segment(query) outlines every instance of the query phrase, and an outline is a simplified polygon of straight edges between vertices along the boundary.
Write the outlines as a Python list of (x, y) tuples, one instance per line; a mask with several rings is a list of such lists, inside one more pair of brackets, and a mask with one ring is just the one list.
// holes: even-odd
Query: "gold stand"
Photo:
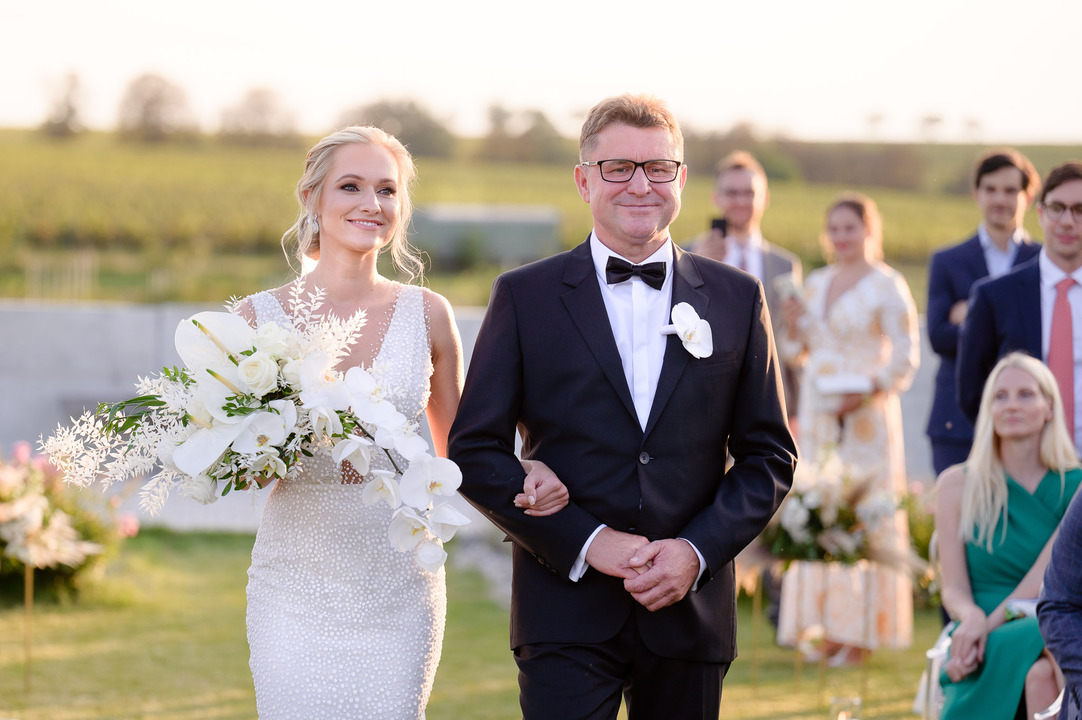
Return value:
[(25, 612), (24, 623), (24, 691), (29, 695), (31, 688), (31, 676), (32, 620), (34, 585), (34, 567), (27, 563), (24, 567), (24, 608)]

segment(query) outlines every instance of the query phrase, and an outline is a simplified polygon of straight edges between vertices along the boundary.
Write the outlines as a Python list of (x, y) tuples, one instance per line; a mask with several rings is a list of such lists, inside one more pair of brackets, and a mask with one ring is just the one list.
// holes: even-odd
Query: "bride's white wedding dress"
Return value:
[[(306, 459), (297, 478), (278, 481), (268, 498), (256, 538), (249, 575), (247, 621), (251, 665), (260, 720), (423, 718), (441, 651), (446, 611), (445, 575), (442, 569), (436, 575), (419, 568), (413, 555), (391, 548), (387, 531), (392, 511), (383, 503), (369, 507), (361, 501), (363, 482), (351, 468), (345, 475), (327, 451)], [(396, 408), (408, 417), (420, 417), (427, 404), (432, 366), (423, 290), (402, 284), (371, 370), (391, 392)], [(273, 321), (288, 327), (292, 321), (276, 298), (266, 292), (251, 296), (258, 323)], [(385, 457), (374, 468), (391, 469)]]

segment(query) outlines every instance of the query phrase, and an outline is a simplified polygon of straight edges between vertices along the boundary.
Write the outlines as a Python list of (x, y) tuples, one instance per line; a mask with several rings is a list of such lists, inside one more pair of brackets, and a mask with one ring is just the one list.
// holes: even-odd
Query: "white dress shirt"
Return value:
[(981, 245), (989, 275), (994, 278), (1004, 274), (1011, 269), (1017, 256), (1019, 247), (1024, 240), (1028, 239), (1028, 233), (1022, 228), (1018, 228), (1009, 239), (1005, 250), (1001, 250), (992, 240), (983, 222), (978, 227), (978, 238)]
[[(1077, 283), (1069, 289), (1067, 297), (1071, 307), (1073, 338), (1075, 404), (1074, 415), (1074, 439), (1076, 450), (1082, 457), (1082, 397), (1078, 396), (1082, 388), (1082, 267), (1069, 274)], [(1041, 340), (1042, 359), (1047, 363), (1051, 336), (1052, 314), (1057, 293), (1056, 284), (1069, 275), (1048, 258), (1046, 249), (1042, 248), (1039, 254), (1040, 294), (1042, 341)]]
[(762, 281), (763, 277), (763, 250), (764, 239), (760, 232), (751, 233), (744, 244), (729, 235), (727, 239), (726, 248), (726, 254), (723, 262), (737, 268), (741, 268), (741, 262), (743, 258), (743, 269)]
[[(591, 232), (590, 249), (606, 310), (621, 359), (623, 369), (641, 427), (645, 429), (663, 363), (667, 338), (660, 330), (670, 323), (671, 300), (673, 281), (673, 251), (671, 239), (641, 263), (666, 262), (666, 276), (661, 290), (652, 289), (639, 276), (611, 285), (607, 283), (606, 268), (609, 257), (614, 256), (630, 262), (607, 247)], [(602, 523), (586, 541), (569, 575), (571, 581), (579, 581), (587, 569), (586, 554), (596, 535), (606, 526)], [(700, 577), (706, 566), (705, 560), (694, 544), (687, 541), (699, 558)]]

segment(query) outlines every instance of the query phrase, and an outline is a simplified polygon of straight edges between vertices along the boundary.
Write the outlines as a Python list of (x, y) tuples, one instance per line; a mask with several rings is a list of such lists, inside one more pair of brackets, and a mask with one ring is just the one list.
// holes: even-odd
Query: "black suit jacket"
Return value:
[(1010, 351), (1021, 350), (1041, 360), (1042, 323), (1040, 297), (1040, 276), (1038, 255), (1005, 275), (980, 281), (972, 289), (967, 316), (960, 333), (956, 374), (960, 408), (974, 422), (979, 408), (984, 384), (996, 362)]
[[(929, 338), (932, 347), (939, 357), (939, 366), (936, 375), (933, 402), (927, 426), (927, 435), (934, 440), (939, 439), (971, 441), (973, 437), (973, 425), (959, 407), (955, 379), (960, 327), (950, 322), (949, 316), (952, 306), (959, 301), (968, 299), (973, 285), (989, 275), (979, 236), (975, 235), (964, 242), (938, 251), (932, 257), (930, 265), (926, 319)], [(1027, 240), (1019, 245), (1014, 262), (1015, 268), (1037, 255), (1041, 245)]]
[[(692, 358), (675, 335), (668, 338), (660, 378), (645, 431), (639, 426), (587, 242), (570, 251), (509, 272), (498, 278), (474, 350), (460, 408), (450, 435), (450, 456), (463, 470), (462, 494), (507, 534), (513, 543), (511, 647), (543, 642), (599, 643), (615, 635), (634, 611), (645, 643), (658, 655), (696, 661), (723, 662), (735, 658), (735, 596), (732, 560), (765, 526), (791, 486), (796, 450), (786, 424), (778, 366), (761, 285), (754, 278), (722, 264), (675, 249), (672, 303), (687, 302), (712, 326), (714, 352), (705, 359)], [(698, 590), (671, 606), (650, 614), (623, 589), (623, 581), (590, 569), (577, 584), (567, 577), (586, 540), (600, 523), (655, 539), (682, 537), (694, 543), (708, 564)], [(523, 456), (545, 461), (568, 487), (572, 503), (552, 517), (532, 518), (513, 507), (513, 496), (521, 490), (524, 473), (513, 453), (516, 427), (523, 437)], [(727, 450), (736, 462), (726, 473)]]

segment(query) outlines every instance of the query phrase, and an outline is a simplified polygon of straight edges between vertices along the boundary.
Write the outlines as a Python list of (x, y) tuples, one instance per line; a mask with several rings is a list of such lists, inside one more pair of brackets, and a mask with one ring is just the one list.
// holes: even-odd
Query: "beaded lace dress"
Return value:
[[(247, 621), (250, 658), (260, 720), (423, 718), (441, 651), (446, 611), (445, 571), (433, 574), (418, 567), (413, 554), (392, 549), (387, 536), (392, 512), (385, 503), (369, 507), (361, 501), (363, 482), (351, 466), (336, 466), (327, 448), (304, 460), (297, 477), (278, 481), (269, 495), (256, 538), (249, 575)], [(400, 413), (419, 419), (427, 404), (432, 367), (423, 290), (402, 284), (389, 318), (382, 321), (385, 332), (370, 371), (380, 379)], [(258, 324), (274, 321), (287, 326), (292, 322), (277, 298), (267, 292), (251, 296)], [(374, 469), (392, 469), (385, 457)]]

